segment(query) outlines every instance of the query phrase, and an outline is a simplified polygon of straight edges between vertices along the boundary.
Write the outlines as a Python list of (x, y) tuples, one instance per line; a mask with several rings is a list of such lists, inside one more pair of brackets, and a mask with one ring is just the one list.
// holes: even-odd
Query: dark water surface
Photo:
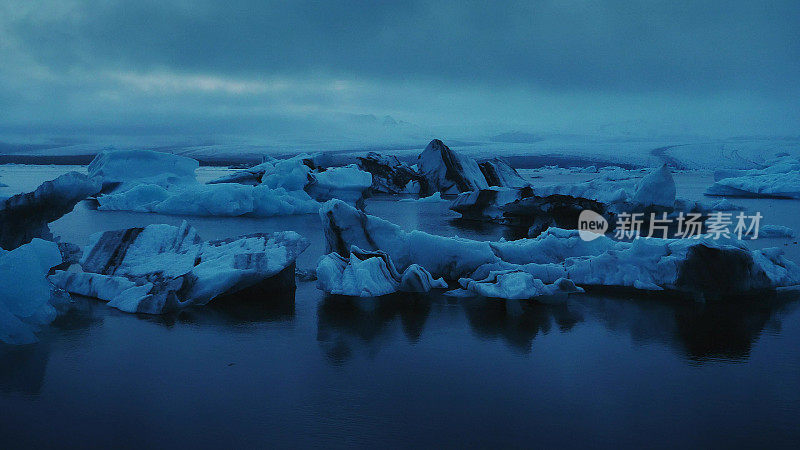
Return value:
[[(0, 448), (33, 447), (125, 448), (130, 447), (430, 447), (590, 447), (795, 447), (800, 438), (800, 303), (797, 292), (727, 304), (700, 304), (679, 299), (647, 296), (578, 295), (561, 304), (403, 295), (379, 299), (326, 298), (311, 282), (299, 282), (294, 297), (265, 299), (264, 303), (213, 305), (162, 317), (128, 315), (90, 299), (76, 299), (76, 308), (42, 333), (39, 344), (0, 348)], [(501, 227), (460, 223), (444, 204), (419, 204), (373, 199), (366, 210), (410, 229), (481, 239), (497, 239), (514, 233)], [(294, 229), (313, 242), (297, 264), (308, 269), (325, 250), (318, 217), (311, 215), (268, 219), (187, 218), (207, 240), (259, 231)], [(66, 240), (84, 244), (92, 232), (155, 223), (178, 223), (185, 218), (121, 212), (97, 212), (82, 204), (52, 228)], [(773, 211), (771, 223), (800, 227), (798, 202), (747, 200), (747, 207)], [(795, 240), (775, 239), (757, 245), (783, 245), (797, 261)]]

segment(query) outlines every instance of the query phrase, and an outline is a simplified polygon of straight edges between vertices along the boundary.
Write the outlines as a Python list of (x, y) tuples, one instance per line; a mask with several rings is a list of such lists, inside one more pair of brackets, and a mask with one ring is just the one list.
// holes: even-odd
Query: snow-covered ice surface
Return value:
[(128, 312), (159, 314), (195, 305), (203, 305), (220, 296), (237, 292), (265, 282), (288, 269), (286, 275), (294, 286), (294, 261), (307, 248), (308, 242), (295, 232), (247, 235), (242, 237), (215, 241), (202, 241), (194, 228), (183, 222), (181, 226), (159, 225), (105, 232), (92, 236), (90, 244), (84, 249), (79, 271), (58, 271), (49, 278), (57, 286), (71, 293), (96, 297), (109, 302), (109, 306)]
[(58, 247), (55, 243), (34, 238), (31, 242), (10, 251), (0, 250), (0, 342), (12, 344), (25, 344), (37, 341), (35, 333), (43, 326), (53, 321), (57, 313), (52, 303), (52, 287), (46, 277), (50, 268), (61, 264), (62, 258)]
[(715, 172), (715, 183), (707, 189), (706, 195), (738, 197), (765, 197), (788, 198), (800, 198), (800, 157), (782, 156), (777, 158), (763, 162), (763, 167), (754, 169), (742, 170), (727, 170)]

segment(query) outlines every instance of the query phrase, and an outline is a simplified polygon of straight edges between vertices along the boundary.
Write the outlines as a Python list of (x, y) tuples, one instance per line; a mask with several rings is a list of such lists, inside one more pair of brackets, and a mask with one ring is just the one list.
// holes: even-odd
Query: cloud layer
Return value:
[(29, 130), (116, 129), (122, 132), (162, 130), (166, 132), (273, 133), (291, 123), (299, 134), (359, 114), (391, 115), (423, 126), (486, 131), (512, 129), (590, 132), (613, 124), (644, 124), (670, 132), (713, 133), (792, 133), (800, 123), (797, 102), (800, 91), (800, 2), (792, 1), (592, 1), (562, 0), (518, 2), (422, 1), (398, 2), (350, 1), (85, 1), (7, 1), (0, 8), (0, 81), (1, 129), (22, 132)]

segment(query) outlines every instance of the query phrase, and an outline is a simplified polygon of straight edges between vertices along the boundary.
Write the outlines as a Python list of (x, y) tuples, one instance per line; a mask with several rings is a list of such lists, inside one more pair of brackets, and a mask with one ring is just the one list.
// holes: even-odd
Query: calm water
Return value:
[[(165, 317), (131, 316), (89, 299), (78, 299), (74, 309), (42, 334), (40, 344), (0, 348), (0, 447), (295, 447), (522, 446), (795, 447), (800, 438), (800, 297), (793, 292), (736, 304), (704, 304), (646, 296), (573, 296), (565, 304), (547, 305), (531, 302), (401, 296), (372, 300), (327, 298), (310, 282), (299, 282), (294, 297), (269, 299), (262, 304), (211, 305)], [(460, 223), (444, 204), (418, 204), (372, 199), (366, 210), (411, 229), (482, 239), (497, 239), (514, 233), (501, 227)], [(187, 218), (207, 240), (259, 231), (294, 229), (313, 242), (297, 265), (311, 268), (324, 247), (318, 218), (312, 215), (269, 219)], [(185, 218), (120, 212), (97, 212), (82, 204), (51, 227), (66, 240), (84, 244), (94, 231), (158, 223), (178, 223)], [(763, 212), (766, 222), (800, 227), (800, 202), (749, 200), (740, 203)], [(693, 196), (708, 186), (708, 176), (681, 176), (679, 182), (682, 195)], [(784, 245), (793, 259), (800, 260), (795, 240), (772, 239), (757, 246)]]

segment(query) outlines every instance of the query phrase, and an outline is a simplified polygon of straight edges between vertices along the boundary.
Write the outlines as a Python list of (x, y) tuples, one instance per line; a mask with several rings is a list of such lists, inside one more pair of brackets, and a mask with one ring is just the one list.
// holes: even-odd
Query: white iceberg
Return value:
[[(97, 156), (90, 166), (90, 174), (102, 180), (106, 189), (113, 180), (114, 190), (97, 198), (98, 210), (120, 210), (169, 214), (205, 216), (240, 216), (263, 217), (313, 213), (318, 211), (319, 203), (310, 197), (302, 188), (309, 182), (309, 167), (303, 162), (307, 155), (301, 155), (288, 160), (271, 160), (258, 166), (259, 184), (218, 183), (212, 184), (199, 184), (193, 175), (198, 163), (191, 159), (169, 154), (147, 151), (118, 151), (114, 152), (104, 152)], [(130, 173), (124, 173), (125, 163), (133, 167)], [(160, 164), (164, 167), (147, 169)]]
[(353, 245), (347, 258), (334, 252), (320, 258), (316, 269), (317, 279), (317, 287), (327, 293), (331, 294), (362, 297), (369, 297), (385, 295), (400, 291), (407, 292), (427, 292), (435, 288), (447, 288), (447, 284), (442, 278), (436, 279), (420, 265), (413, 264), (406, 268), (401, 275), (396, 268), (391, 259), (386, 253), (379, 251), (366, 252)]
[(0, 250), (0, 341), (11, 344), (24, 344), (38, 341), (35, 334), (40, 327), (53, 321), (57, 313), (51, 302), (52, 295), (51, 286), (46, 277), (51, 268), (62, 263), (62, 256), (56, 243), (34, 238), (31, 242), (10, 251)]
[(96, 297), (123, 311), (158, 314), (194, 305), (203, 305), (217, 297), (229, 295), (248, 289), (275, 285), (294, 286), (294, 264), (297, 256), (307, 248), (308, 242), (295, 232), (261, 233), (230, 239), (203, 242), (195, 230), (184, 221), (180, 227), (158, 225), (99, 233), (92, 236), (91, 242), (84, 250), (80, 265), (83, 271), (57, 271), (49, 278), (55, 285), (71, 293)]
[(800, 159), (789, 156), (783, 156), (767, 161), (764, 168), (745, 170), (727, 170), (715, 172), (715, 183), (707, 189), (706, 195), (713, 196), (748, 197), (787, 198), (800, 198)]
[(104, 191), (123, 189), (132, 184), (151, 184), (165, 187), (177, 184), (192, 183), (196, 182), (195, 170), (199, 167), (199, 163), (194, 159), (173, 154), (146, 150), (106, 150), (99, 153), (88, 166), (88, 176), (102, 180)]
[(373, 180), (371, 174), (358, 168), (356, 164), (340, 167), (332, 167), (322, 171), (311, 173), (311, 180), (305, 188), (308, 193), (317, 200), (322, 201), (326, 201), (335, 198), (353, 202), (363, 198), (372, 185)]
[(660, 168), (650, 173), (641, 179), (637, 185), (632, 200), (633, 204), (648, 206), (659, 206), (669, 208), (675, 207), (676, 195), (676, 188), (674, 180), (669, 169), (666, 164)]
[(179, 185), (166, 188), (152, 184), (141, 184), (130, 188), (126, 191), (103, 195), (97, 198), (99, 210), (123, 210), (169, 214), (205, 216), (240, 216), (263, 217), (315, 213), (319, 208), (319, 203), (313, 199), (303, 190), (288, 191), (283, 188), (272, 189), (263, 185), (254, 186), (237, 184), (214, 184), (210, 185), (196, 184)]

